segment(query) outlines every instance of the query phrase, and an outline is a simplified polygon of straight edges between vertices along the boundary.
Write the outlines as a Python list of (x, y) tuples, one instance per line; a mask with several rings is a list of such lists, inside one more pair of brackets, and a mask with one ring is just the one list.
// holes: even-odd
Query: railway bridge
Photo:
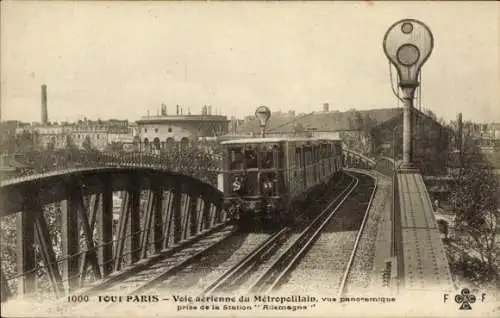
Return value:
[[(2, 303), (18, 296), (33, 296), (50, 291), (57, 298), (117, 277), (122, 273), (139, 271), (143, 267), (153, 263), (222, 228), (232, 221), (222, 208), (223, 194), (209, 181), (170, 170), (159, 161), (146, 164), (126, 158), (109, 156), (89, 167), (81, 167), (28, 176), (5, 181), (0, 184), (2, 229), (10, 241), (2, 242), (1, 287)], [(345, 167), (379, 171), (393, 179), (392, 209), (395, 213), (391, 249), (388, 253), (387, 267), (381, 275), (395, 284), (404, 283), (410, 287), (427, 274), (433, 281), (450, 278), (437, 227), (429, 209), (430, 203), (420, 176), (404, 176), (393, 174), (395, 164), (389, 159), (374, 160), (345, 148)], [(430, 252), (434, 259), (429, 263), (420, 257)], [(417, 224), (418, 214), (424, 214), (425, 224)], [(217, 170), (207, 172), (216, 175)], [(410, 194), (417, 190), (415, 198)], [(406, 216), (408, 210), (412, 218)]]

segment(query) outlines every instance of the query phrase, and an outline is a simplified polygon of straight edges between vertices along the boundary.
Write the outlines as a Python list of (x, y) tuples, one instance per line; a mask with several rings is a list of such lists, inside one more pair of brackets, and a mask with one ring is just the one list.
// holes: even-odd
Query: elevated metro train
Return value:
[(275, 226), (290, 224), (294, 220), (297, 207), (303, 204), (308, 194), (317, 187), (323, 185), (342, 170), (343, 165), (342, 144), (341, 140), (324, 138), (298, 138), (286, 137), (284, 138), (253, 138), (233, 140), (221, 142), (223, 150), (223, 169), (218, 180), (218, 187), (224, 194), (224, 208), (239, 219), (240, 226), (244, 228), (256, 222), (271, 224)]

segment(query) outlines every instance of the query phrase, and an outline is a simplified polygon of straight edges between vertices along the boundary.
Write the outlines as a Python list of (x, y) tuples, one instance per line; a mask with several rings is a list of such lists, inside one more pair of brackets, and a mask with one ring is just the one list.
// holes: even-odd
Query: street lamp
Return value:
[(428, 59), (432, 51), (434, 43), (433, 35), (428, 27), (420, 21), (412, 19), (403, 19), (393, 24), (386, 33), (384, 37), (383, 44), (384, 52), (389, 60), (397, 69), (400, 81), (398, 81), (403, 93), (404, 112), (403, 123), (403, 159), (402, 168), (405, 170), (414, 170), (412, 162), (413, 151), (412, 144), (412, 122), (413, 102), (416, 88), (419, 86), (418, 77), (422, 66)]
[(265, 127), (271, 115), (270, 109), (268, 107), (264, 106), (261, 106), (257, 108), (255, 114), (256, 118), (259, 120), (261, 131), (261, 137), (264, 138), (265, 136)]

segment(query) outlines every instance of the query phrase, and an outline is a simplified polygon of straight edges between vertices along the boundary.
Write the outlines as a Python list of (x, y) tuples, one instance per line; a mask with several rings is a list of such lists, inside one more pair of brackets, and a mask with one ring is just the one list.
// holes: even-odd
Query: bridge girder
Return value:
[[(222, 210), (223, 194), (217, 189), (193, 177), (153, 167), (109, 167), (93, 169), (78, 169), (4, 183), (0, 186), (0, 195), (3, 205), (0, 217), (16, 215), (16, 256), (17, 272), (22, 274), (18, 279), (17, 294), (29, 294), (36, 289), (36, 256), (40, 251), (49, 279), (49, 284), (56, 295), (64, 295), (66, 291), (78, 289), (84, 284), (89, 266), (96, 279), (103, 278), (121, 269), (124, 263), (131, 265), (178, 243), (195, 238), (203, 231), (214, 229), (229, 220)], [(54, 204), (55, 214), (60, 216), (60, 246), (53, 246), (53, 234), (49, 229), (44, 205)], [(113, 223), (113, 192), (122, 192), (123, 196), (116, 228)], [(2, 295), (11, 294), (5, 282), (7, 276), (2, 269)], [(64, 257), (58, 266), (55, 249), (60, 247)]]

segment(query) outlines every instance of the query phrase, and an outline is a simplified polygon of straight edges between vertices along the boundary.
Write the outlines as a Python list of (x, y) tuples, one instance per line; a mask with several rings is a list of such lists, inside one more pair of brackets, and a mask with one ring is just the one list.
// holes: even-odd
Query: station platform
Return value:
[(448, 263), (434, 214), (432, 204), (421, 174), (417, 173), (399, 173), (397, 177), (400, 220), (400, 234), (402, 254), (402, 264), (399, 264), (401, 281), (405, 290), (454, 290), (453, 283)]

